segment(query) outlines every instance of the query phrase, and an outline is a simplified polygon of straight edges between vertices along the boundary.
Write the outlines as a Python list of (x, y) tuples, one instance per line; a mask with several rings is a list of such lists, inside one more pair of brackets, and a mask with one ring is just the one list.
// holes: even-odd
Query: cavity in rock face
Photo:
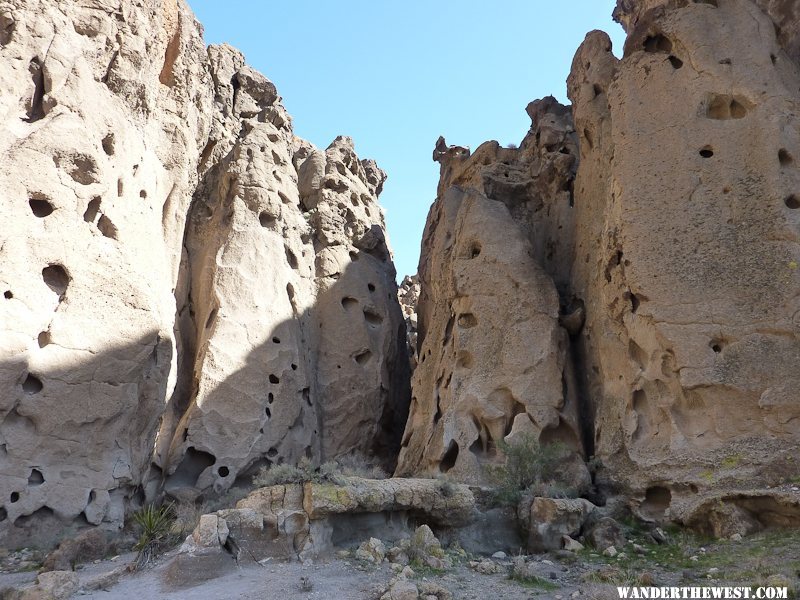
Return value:
[[(0, 109), (15, 122), (4, 129), (9, 149), (0, 160), (4, 229), (0, 268), (4, 291), (0, 356), (4, 394), (0, 399), (0, 446), (3, 454), (2, 499), (0, 533), (4, 546), (46, 544), (71, 525), (121, 526), (126, 514), (166, 489), (182, 499), (226, 489), (249, 470), (274, 461), (323, 460), (354, 451), (392, 465), (408, 404), (406, 340), (381, 209), (376, 202), (386, 175), (372, 161), (358, 159), (348, 138), (338, 138), (324, 152), (295, 137), (272, 82), (246, 66), (240, 53), (227, 46), (205, 48), (196, 20), (183, 2), (123, 2), (121, 20), (92, 5), (37, 0), (14, 3), (14, 23), (2, 36)], [(302, 206), (297, 171), (314, 155), (314, 177), (305, 183)], [(360, 310), (345, 314), (340, 299), (355, 297)], [(40, 31), (55, 32), (43, 55)]]
[[(587, 357), (585, 375), (595, 411), (595, 450), (605, 467), (600, 483), (614, 483), (642, 501), (643, 513), (685, 520), (698, 499), (711, 492), (774, 485), (799, 451), (800, 427), (797, 314), (800, 309), (797, 264), (800, 250), (791, 198), (797, 186), (791, 157), (798, 151), (800, 72), (793, 57), (793, 43), (772, 26), (779, 2), (620, 2), (617, 13), (629, 32), (623, 60), (615, 59), (606, 34), (591, 32), (576, 54), (568, 85), (581, 145), (581, 163), (575, 185), (576, 252), (572, 275), (575, 292), (586, 304), (586, 325), (579, 344)], [(663, 51), (650, 52), (654, 37), (661, 38)], [(603, 88), (607, 97), (599, 103), (593, 89)], [(679, 70), (668, 60), (671, 55), (683, 62)]]

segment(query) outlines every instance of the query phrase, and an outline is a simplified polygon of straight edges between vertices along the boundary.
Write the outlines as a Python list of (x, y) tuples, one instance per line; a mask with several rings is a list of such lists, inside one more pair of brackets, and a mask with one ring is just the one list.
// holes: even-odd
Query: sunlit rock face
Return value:
[(484, 143), (471, 156), (467, 149), (438, 142), (433, 156), (441, 165), (440, 193), (430, 212), (423, 240), (419, 277), (421, 288), (417, 308), (419, 361), (414, 373), (411, 410), (401, 449), (398, 473), (446, 474), (458, 480), (484, 482), (486, 466), (503, 460), (497, 444), (525, 434), (540, 440), (562, 442), (573, 451), (568, 469), (575, 489), (584, 490), (589, 482), (588, 472), (579, 456), (583, 454), (576, 389), (572, 387), (572, 366), (567, 357), (568, 331), (561, 326), (558, 286), (566, 284), (569, 267), (569, 237), (558, 230), (571, 224), (571, 186), (578, 152), (569, 110), (551, 98), (530, 104), (528, 111), (534, 124), (519, 148), (502, 148), (495, 142)]
[(74, 3), (12, 0), (0, 3), (0, 176), (4, 228), (0, 234), (0, 500), (0, 535), (3, 545), (47, 543), (69, 524), (119, 526), (128, 510), (165, 489), (182, 498), (226, 489), (249, 468), (306, 457), (318, 461), (352, 451), (373, 456), (391, 465), (407, 408), (405, 335), (381, 209), (376, 202), (386, 175), (371, 161), (358, 159), (349, 138), (338, 138), (324, 151), (296, 137), (272, 82), (246, 66), (241, 53), (227, 46), (205, 48), (198, 23), (182, 1)]
[(794, 472), (800, 434), (799, 310), (798, 173), (795, 158), (800, 156), (800, 123), (797, 118), (800, 75), (790, 46), (757, 1), (723, 0), (716, 2), (621, 2), (617, 14), (629, 31), (622, 60), (614, 58), (606, 35), (593, 31), (577, 52), (568, 84), (582, 153), (575, 188), (577, 239), (573, 275), (576, 292), (586, 301), (585, 343), (589, 386), (595, 410), (595, 451), (605, 466), (601, 477), (625, 485), (645, 515), (686, 518), (705, 493), (774, 486)]
[(517, 150), (486, 142), (474, 152), (439, 141), (433, 155), (442, 165), (438, 197), (431, 210), (423, 239), (417, 312), (419, 364), (413, 377), (412, 404), (401, 451), (399, 473), (448, 473), (457, 478), (481, 480), (484, 464), (503, 460), (493, 452), (499, 439), (511, 440), (516, 431), (531, 431), (542, 441), (564, 440), (585, 456), (596, 455), (594, 481), (603, 496), (619, 496), (645, 519), (671, 519), (697, 525), (715, 511), (713, 531), (727, 531), (736, 514), (753, 514), (756, 525), (798, 522), (800, 511), (771, 488), (797, 476), (796, 457), (800, 448), (800, 281), (800, 189), (800, 138), (796, 3), (740, 0), (620, 0), (615, 16), (628, 32), (623, 59), (614, 57), (607, 34), (592, 31), (576, 53), (568, 83), (571, 110), (546, 100), (530, 105), (533, 127)]

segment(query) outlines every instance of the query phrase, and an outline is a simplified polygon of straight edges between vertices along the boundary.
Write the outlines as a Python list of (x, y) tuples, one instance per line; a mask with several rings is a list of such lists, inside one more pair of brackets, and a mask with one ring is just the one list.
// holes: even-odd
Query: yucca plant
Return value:
[(139, 553), (135, 562), (135, 568), (140, 568), (148, 563), (152, 557), (160, 548), (169, 544), (172, 537), (171, 532), (172, 524), (175, 518), (173, 503), (157, 506), (152, 503), (133, 514), (133, 521), (141, 531), (139, 539), (134, 548)]

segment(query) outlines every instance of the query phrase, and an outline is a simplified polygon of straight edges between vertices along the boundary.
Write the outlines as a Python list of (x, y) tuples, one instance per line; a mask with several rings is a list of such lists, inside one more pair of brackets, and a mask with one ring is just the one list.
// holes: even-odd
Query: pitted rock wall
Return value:
[(784, 49), (769, 16), (748, 0), (721, 0), (717, 2), (667, 3), (642, 10), (645, 3), (621, 3), (629, 34), (622, 60), (611, 56), (609, 39), (600, 32), (591, 33), (576, 55), (568, 86), (582, 149), (576, 187), (577, 248), (573, 275), (577, 293), (586, 301), (585, 346), (589, 358), (587, 373), (595, 409), (595, 447), (605, 466), (602, 476), (624, 484), (645, 513), (680, 517), (701, 493), (749, 486), (765, 488), (791, 476), (800, 438), (798, 299), (798, 172), (794, 161), (800, 150), (800, 123), (796, 120), (800, 70)]
[(494, 141), (482, 145), (471, 156), (467, 149), (448, 145), (440, 138), (433, 157), (442, 164), (438, 198), (431, 209), (424, 234), (419, 274), (421, 290), (417, 305), (419, 362), (414, 372), (411, 411), (402, 444), (397, 474), (444, 473), (458, 480), (481, 482), (485, 477), (484, 466), (503, 460), (496, 444), (526, 432), (543, 441), (560, 441), (575, 450), (574, 483), (579, 490), (588, 485), (588, 472), (579, 457), (583, 452), (577, 398), (570, 386), (571, 368), (567, 354), (568, 334), (559, 321), (560, 303), (557, 284), (567, 281), (570, 251), (558, 232), (570, 216), (571, 189), (577, 149), (567, 108), (547, 98), (528, 107), (534, 124), (520, 148), (502, 148)]
[(9, 0), (0, 2), (0, 176), (4, 225), (0, 238), (0, 511), (0, 537), (5, 545), (46, 543), (67, 526), (121, 526), (127, 511), (156, 497), (164, 486), (179, 499), (224, 490), (246, 471), (268, 464), (307, 457), (319, 461), (352, 452), (374, 456), (391, 466), (407, 408), (405, 335), (381, 209), (376, 202), (386, 175), (371, 161), (358, 159), (350, 139), (338, 138), (324, 152), (296, 137), (272, 82), (247, 66), (241, 53), (225, 45), (206, 48), (198, 24), (184, 2), (108, 0), (86, 3)]

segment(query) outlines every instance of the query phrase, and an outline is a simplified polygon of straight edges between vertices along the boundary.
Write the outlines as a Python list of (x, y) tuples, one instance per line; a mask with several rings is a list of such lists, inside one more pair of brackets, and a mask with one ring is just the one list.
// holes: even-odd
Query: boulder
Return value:
[(528, 540), (528, 552), (535, 553), (561, 549), (563, 536), (578, 537), (585, 521), (596, 507), (585, 499), (558, 499), (537, 497), (533, 499), (529, 509)]
[(585, 535), (586, 540), (595, 548), (603, 552), (610, 547), (620, 550), (625, 546), (626, 540), (621, 525), (611, 517), (603, 517), (589, 528)]
[(66, 571), (73, 570), (77, 564), (103, 558), (108, 551), (109, 547), (105, 533), (97, 529), (89, 529), (72, 538), (67, 539), (61, 542), (56, 550), (47, 555), (42, 564), (42, 571)]
[(381, 540), (375, 538), (371, 538), (361, 544), (356, 551), (355, 556), (357, 559), (376, 564), (380, 564), (384, 559), (386, 555), (386, 550), (385, 546)]

